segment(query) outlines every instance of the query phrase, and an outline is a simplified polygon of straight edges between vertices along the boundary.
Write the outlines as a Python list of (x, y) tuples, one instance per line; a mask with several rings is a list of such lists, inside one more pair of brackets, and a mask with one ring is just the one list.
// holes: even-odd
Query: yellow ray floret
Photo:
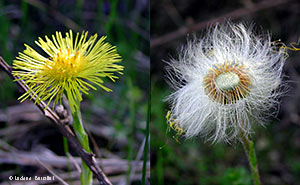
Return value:
[(74, 112), (82, 98), (81, 92), (87, 94), (90, 88), (96, 90), (96, 85), (107, 91), (112, 91), (103, 85), (103, 78), (107, 77), (113, 81), (119, 78), (114, 74), (117, 73), (122, 74), (123, 66), (116, 64), (122, 61), (115, 47), (104, 41), (106, 37), (102, 37), (97, 41), (97, 34), (94, 35), (87, 39), (88, 33), (83, 31), (82, 34), (77, 33), (75, 38), (71, 29), (64, 38), (60, 32), (56, 32), (51, 39), (45, 36), (45, 39), (40, 38), (35, 42), (48, 56), (43, 56), (29, 46), (25, 44), (26, 49), (22, 52), (20, 52), (18, 58), (17, 56), (13, 63), (13, 75), (19, 79), (24, 81), (29, 88), (19, 99), (23, 101), (31, 96), (38, 96), (35, 103), (42, 101), (48, 100), (48, 104), (54, 99), (56, 104), (60, 103), (63, 92), (66, 93), (72, 112)]

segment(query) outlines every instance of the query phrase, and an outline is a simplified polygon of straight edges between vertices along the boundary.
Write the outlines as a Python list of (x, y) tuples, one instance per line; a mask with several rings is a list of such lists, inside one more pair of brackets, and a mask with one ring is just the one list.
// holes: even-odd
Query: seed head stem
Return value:
[(254, 145), (253, 141), (248, 138), (245, 133), (242, 133), (242, 139), (241, 141), (243, 145), (244, 149), (248, 159), (251, 170), (253, 180), (254, 184), (255, 185), (262, 185), (261, 181), (260, 180), (258, 169), (257, 159), (255, 153)]

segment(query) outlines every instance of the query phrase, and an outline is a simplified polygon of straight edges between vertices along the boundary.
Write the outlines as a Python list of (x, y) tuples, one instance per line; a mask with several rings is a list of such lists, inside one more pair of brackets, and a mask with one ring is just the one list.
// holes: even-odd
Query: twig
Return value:
[(165, 6), (167, 11), (166, 11), (169, 15), (173, 21), (174, 21), (177, 26), (185, 24), (184, 23), (184, 21), (177, 9), (173, 2), (170, 0), (166, 0), (165, 3), (165, 5), (163, 6)]
[(78, 163), (70, 153), (68, 151), (67, 155), (69, 158), (73, 163), (76, 169), (79, 173), (81, 173), (81, 169)]
[[(48, 107), (46, 107), (46, 103), (42, 101), (38, 101), (41, 103), (36, 104), (38, 107), (46, 117), (50, 119), (58, 128), (62, 135), (66, 137), (79, 156), (82, 158), (89, 167), (93, 173), (99, 181), (101, 185), (112, 185), (108, 178), (106, 176), (102, 171), (97, 165), (93, 153), (89, 153), (84, 150), (75, 136), (71, 129), (68, 125), (62, 123), (58, 115), (52, 110)], [(26, 92), (28, 89), (27, 85), (21, 80), (13, 76), (11, 72), (12, 72), (12, 68), (4, 61), (2, 57), (0, 57), (0, 65), (3, 70)], [(35, 100), (39, 97), (35, 96), (31, 96), (32, 99), (35, 103)]]
[(47, 5), (48, 4), (41, 2), (43, 1), (33, 0), (26, 0), (24, 1), (31, 5), (45, 12), (47, 12), (51, 15), (59, 22), (60, 22), (65, 25), (65, 26), (74, 30), (79, 30), (82, 28), (72, 20), (56, 10), (56, 9), (51, 7), (50, 10)]
[[(145, 140), (147, 139), (144, 139), (140, 147), (139, 148), (138, 153), (136, 157), (135, 161), (132, 162), (128, 164), (131, 166), (129, 167), (131, 170), (129, 176), (129, 182), (127, 182), (129, 184), (131, 184), (132, 177), (135, 175), (135, 172), (137, 168), (138, 164), (139, 163), (141, 158), (142, 158), (144, 146), (145, 144)], [(126, 179), (127, 177), (125, 176), (123, 180), (120, 181), (119, 185), (124, 185), (126, 184)]]
[[(14, 149), (16, 150), (11, 150), (8, 152), (0, 150), (0, 164), (12, 164), (24, 166), (39, 166), (39, 164), (36, 159), (38, 159), (45, 164), (46, 164), (54, 168), (65, 168), (68, 164), (69, 160), (65, 157), (48, 154), (46, 158), (44, 154), (40, 152), (26, 152), (19, 150)], [(111, 175), (116, 174), (122, 174), (127, 172), (130, 164), (136, 167), (136, 172), (141, 172), (143, 168), (143, 162), (141, 161), (137, 163), (134, 161), (129, 164), (127, 160), (121, 159), (101, 159), (101, 163), (103, 168), (106, 173)], [(81, 165), (81, 161), (80, 157), (73, 157), (74, 162)], [(78, 173), (77, 167), (71, 165), (71, 169), (76, 171)], [(149, 160), (146, 165), (147, 165), (148, 170), (150, 165)], [(100, 163), (100, 159), (96, 159), (98, 163)]]
[(15, 125), (4, 128), (0, 130), (0, 137), (4, 137), (3, 136), (8, 140), (14, 139), (14, 140), (19, 138), (20, 137), (29, 130), (30, 130), (40, 124), (41, 123), (35, 122), (31, 123), (26, 124), (28, 125)]
[(137, 170), (137, 165), (141, 159), (143, 155), (145, 143), (146, 142), (146, 138), (145, 138), (142, 143), (138, 151), (138, 153), (134, 162), (132, 162), (136, 165), (133, 166), (129, 176), (129, 181), (130, 183), (132, 179), (135, 174), (136, 168)]
[(38, 159), (37, 160), (43, 167), (47, 169), (48, 172), (52, 174), (52, 175), (56, 177), (56, 179), (64, 185), (68, 185), (68, 183), (66, 182), (53, 171), (50, 167), (43, 163)]
[(284, 4), (290, 1), (291, 0), (265, 0), (265, 1), (252, 5), (254, 6), (243, 8), (237, 9), (233, 11), (228, 13), (209, 20), (200, 22), (196, 24), (189, 26), (184, 26), (175, 31), (166, 34), (157, 38), (151, 39), (150, 46), (152, 48), (165, 44), (181, 37), (187, 35), (185, 34), (197, 31), (198, 31), (208, 26), (208, 25), (212, 25), (218, 22), (221, 22), (227, 19), (229, 19), (233, 20), (247, 15), (252, 13), (266, 9), (283, 4)]
[(0, 148), (4, 148), (2, 149), (15, 152), (18, 150), (16, 149), (12, 146), (6, 142), (1, 139), (0, 140), (0, 145), (1, 147)]

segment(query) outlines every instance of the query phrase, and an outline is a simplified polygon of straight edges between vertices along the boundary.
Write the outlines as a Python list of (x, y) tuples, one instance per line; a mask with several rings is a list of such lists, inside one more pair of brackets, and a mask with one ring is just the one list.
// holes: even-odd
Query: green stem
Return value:
[(244, 149), (246, 153), (249, 163), (251, 170), (252, 176), (254, 183), (254, 185), (260, 185), (262, 184), (260, 180), (258, 169), (257, 160), (255, 153), (254, 144), (252, 140), (250, 140), (243, 132), (242, 137), (242, 141), (241, 141), (244, 147)]
[[(128, 145), (128, 161), (129, 167), (127, 172), (126, 183), (128, 185), (130, 184), (130, 175), (132, 170), (132, 166), (131, 161), (133, 160), (134, 156), (134, 140), (135, 122), (135, 100), (133, 95), (131, 95), (129, 99), (129, 105), (130, 123), (130, 129), (128, 137), (129, 142)], [(130, 94), (131, 93), (133, 93), (133, 86), (131, 78), (128, 78), (127, 82)]]
[[(72, 115), (73, 117), (73, 127), (77, 137), (83, 148), (89, 153), (91, 153), (91, 150), (89, 146), (88, 134), (86, 132), (83, 126), (80, 109), (80, 103), (78, 103), (78, 107)], [(81, 184), (82, 185), (92, 185), (92, 173), (91, 171), (84, 161), (82, 159), (82, 170), (80, 178)]]
[(144, 149), (143, 167), (142, 176), (142, 185), (144, 185), (146, 184), (146, 180), (147, 164), (148, 156), (149, 146), (150, 148), (149, 143), (150, 132), (150, 128), (151, 110), (151, 103), (150, 105), (151, 99), (151, 93), (149, 93), (148, 96), (148, 100), (147, 113), (146, 130), (146, 137)]

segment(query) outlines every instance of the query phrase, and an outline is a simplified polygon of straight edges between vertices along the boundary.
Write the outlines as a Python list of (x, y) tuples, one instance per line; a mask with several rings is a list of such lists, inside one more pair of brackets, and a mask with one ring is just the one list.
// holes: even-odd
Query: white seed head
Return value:
[(167, 99), (171, 105), (171, 109), (168, 121), (172, 127), (180, 128), (183, 132), (185, 137), (189, 138), (200, 135), (214, 142), (222, 141), (229, 142), (238, 137), (242, 132), (248, 135), (252, 132), (252, 128), (254, 124), (259, 124), (263, 125), (270, 116), (276, 115), (278, 109), (275, 107), (279, 105), (278, 97), (283, 94), (285, 85), (282, 81), (282, 70), (286, 57), (285, 53), (279, 50), (271, 40), (269, 35), (255, 35), (250, 27), (248, 30), (243, 24), (227, 23), (223, 25), (217, 25), (209, 29), (207, 35), (202, 39), (190, 41), (180, 52), (178, 59), (172, 59), (168, 64), (167, 70), (169, 82), (175, 90)]

